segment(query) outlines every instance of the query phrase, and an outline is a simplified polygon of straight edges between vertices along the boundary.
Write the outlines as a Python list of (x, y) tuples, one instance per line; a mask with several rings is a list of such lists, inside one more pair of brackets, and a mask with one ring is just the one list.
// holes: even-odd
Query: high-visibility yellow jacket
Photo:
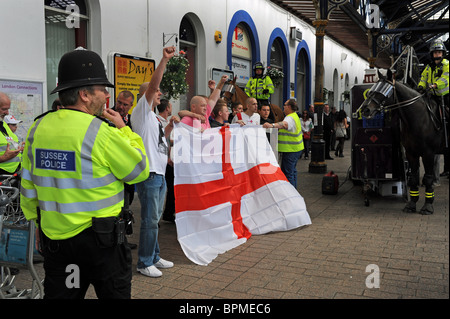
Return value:
[(418, 85), (426, 89), (429, 85), (437, 84), (437, 88), (433, 90), (430, 90), (430, 93), (434, 94), (437, 96), (441, 96), (445, 95), (449, 93), (449, 62), (447, 59), (443, 59), (441, 64), (438, 67), (434, 64), (433, 68), (428, 64), (422, 73), (421, 79)]
[[(0, 157), (4, 154), (7, 148), (8, 143), (8, 139), (12, 139), (18, 146), (19, 142), (18, 137), (14, 134), (6, 123), (2, 122), (3, 127), (6, 135), (2, 132), (0, 132)], [(22, 155), (20, 152), (16, 157), (12, 158), (7, 161), (0, 163), (0, 168), (8, 172), (13, 173), (16, 171), (20, 163), (21, 163)], [(10, 142), (10, 150), (14, 149)]]
[(92, 225), (92, 217), (104, 217), (117, 216), (121, 211), (124, 200), (124, 182), (131, 184), (143, 181), (149, 177), (149, 164), (141, 137), (126, 126), (120, 130), (89, 114), (69, 109), (62, 109), (39, 118), (29, 129), (23, 155), (23, 166), (20, 197), (22, 210), (28, 220), (37, 220), (37, 206), (41, 212), (41, 227), (45, 235), (51, 239), (58, 240), (71, 238)]
[[(274, 91), (274, 86), (272, 81), (270, 77), (268, 76), (263, 76), (265, 77), (257, 78), (250, 78), (246, 85), (245, 89), (245, 93), (250, 97), (258, 99), (269, 99), (272, 93), (273, 95)], [(265, 94), (264, 95), (263, 91), (267, 88), (268, 92), (269, 93)]]
[(296, 132), (291, 132), (284, 129), (280, 129), (278, 133), (278, 152), (298, 152), (304, 149), (303, 136), (301, 128), (301, 123), (299, 118), (296, 112), (286, 115), (293, 118), (296, 124)]

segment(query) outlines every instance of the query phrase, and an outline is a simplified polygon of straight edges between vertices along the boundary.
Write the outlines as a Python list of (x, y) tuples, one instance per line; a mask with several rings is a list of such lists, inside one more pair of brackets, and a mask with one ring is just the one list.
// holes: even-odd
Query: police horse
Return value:
[(409, 199), (403, 211), (411, 213), (416, 211), (416, 204), (419, 199), (419, 175), (420, 159), (421, 157), (425, 173), (422, 181), (425, 188), (425, 203), (419, 212), (424, 215), (429, 215), (433, 213), (434, 190), (433, 184), (434, 164), (435, 154), (442, 153), (445, 129), (442, 118), (443, 114), (439, 111), (440, 107), (426, 98), (426, 94), (422, 95), (404, 84), (392, 78), (392, 73), (389, 69), (385, 78), (378, 71), (379, 81), (375, 83), (369, 92), (367, 98), (362, 104), (360, 108), (363, 117), (370, 119), (379, 113), (388, 111), (397, 112), (400, 120), (400, 141), (404, 148), (410, 171), (408, 175)]
[[(240, 87), (236, 85), (236, 76), (233, 80), (229, 80), (225, 83), (223, 91), (222, 96), (225, 100), (229, 106), (233, 103), (237, 102), (242, 104), (245, 108), (245, 102), (249, 97)], [(284, 113), (280, 107), (274, 104), (270, 104), (271, 113), (269, 116), (276, 122), (282, 121), (285, 117)]]

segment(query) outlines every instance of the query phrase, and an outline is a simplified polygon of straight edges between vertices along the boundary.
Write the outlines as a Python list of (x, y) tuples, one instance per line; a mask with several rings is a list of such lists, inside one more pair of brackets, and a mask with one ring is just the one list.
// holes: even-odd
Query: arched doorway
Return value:
[(295, 81), (295, 96), (298, 102), (299, 110), (309, 109), (308, 108), (311, 103), (311, 66), (309, 50), (307, 45), (305, 41), (301, 41), (298, 46), (296, 55), (297, 57), (295, 65), (296, 74)]

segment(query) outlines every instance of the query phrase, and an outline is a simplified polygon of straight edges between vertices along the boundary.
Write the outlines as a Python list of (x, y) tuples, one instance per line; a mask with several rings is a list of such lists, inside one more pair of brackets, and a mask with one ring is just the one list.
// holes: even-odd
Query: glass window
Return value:
[(184, 17), (181, 22), (180, 26), (179, 33), (180, 40), (193, 43), (196, 43), (196, 38), (195, 31), (190, 21), (185, 17)]
[[(59, 61), (63, 54), (80, 46), (87, 48), (87, 23), (88, 19), (86, 7), (84, 0), (45, 0), (45, 19), (46, 41), (46, 54), (47, 76), (47, 87), (48, 109), (51, 109), (51, 105), (58, 96), (57, 94), (50, 95), (50, 93), (56, 86), (58, 82), (57, 78)], [(69, 5), (77, 5), (79, 12), (74, 12), (69, 10)], [(69, 20), (73, 17), (78, 20)]]

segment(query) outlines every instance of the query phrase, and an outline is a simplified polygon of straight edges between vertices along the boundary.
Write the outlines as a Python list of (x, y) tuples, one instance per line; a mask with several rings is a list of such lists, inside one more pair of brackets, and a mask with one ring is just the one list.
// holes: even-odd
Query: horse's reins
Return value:
[(398, 102), (399, 101), (397, 95), (395, 85), (395, 80), (392, 82), (391, 82), (387, 80), (385, 81), (389, 83), (393, 86), (394, 92), (394, 101), (397, 101), (397, 103), (396, 103), (389, 105), (386, 106), (382, 105), (382, 109), (388, 111), (397, 109), (411, 105), (421, 98), (425, 95), (425, 93), (408, 100), (402, 102)]

